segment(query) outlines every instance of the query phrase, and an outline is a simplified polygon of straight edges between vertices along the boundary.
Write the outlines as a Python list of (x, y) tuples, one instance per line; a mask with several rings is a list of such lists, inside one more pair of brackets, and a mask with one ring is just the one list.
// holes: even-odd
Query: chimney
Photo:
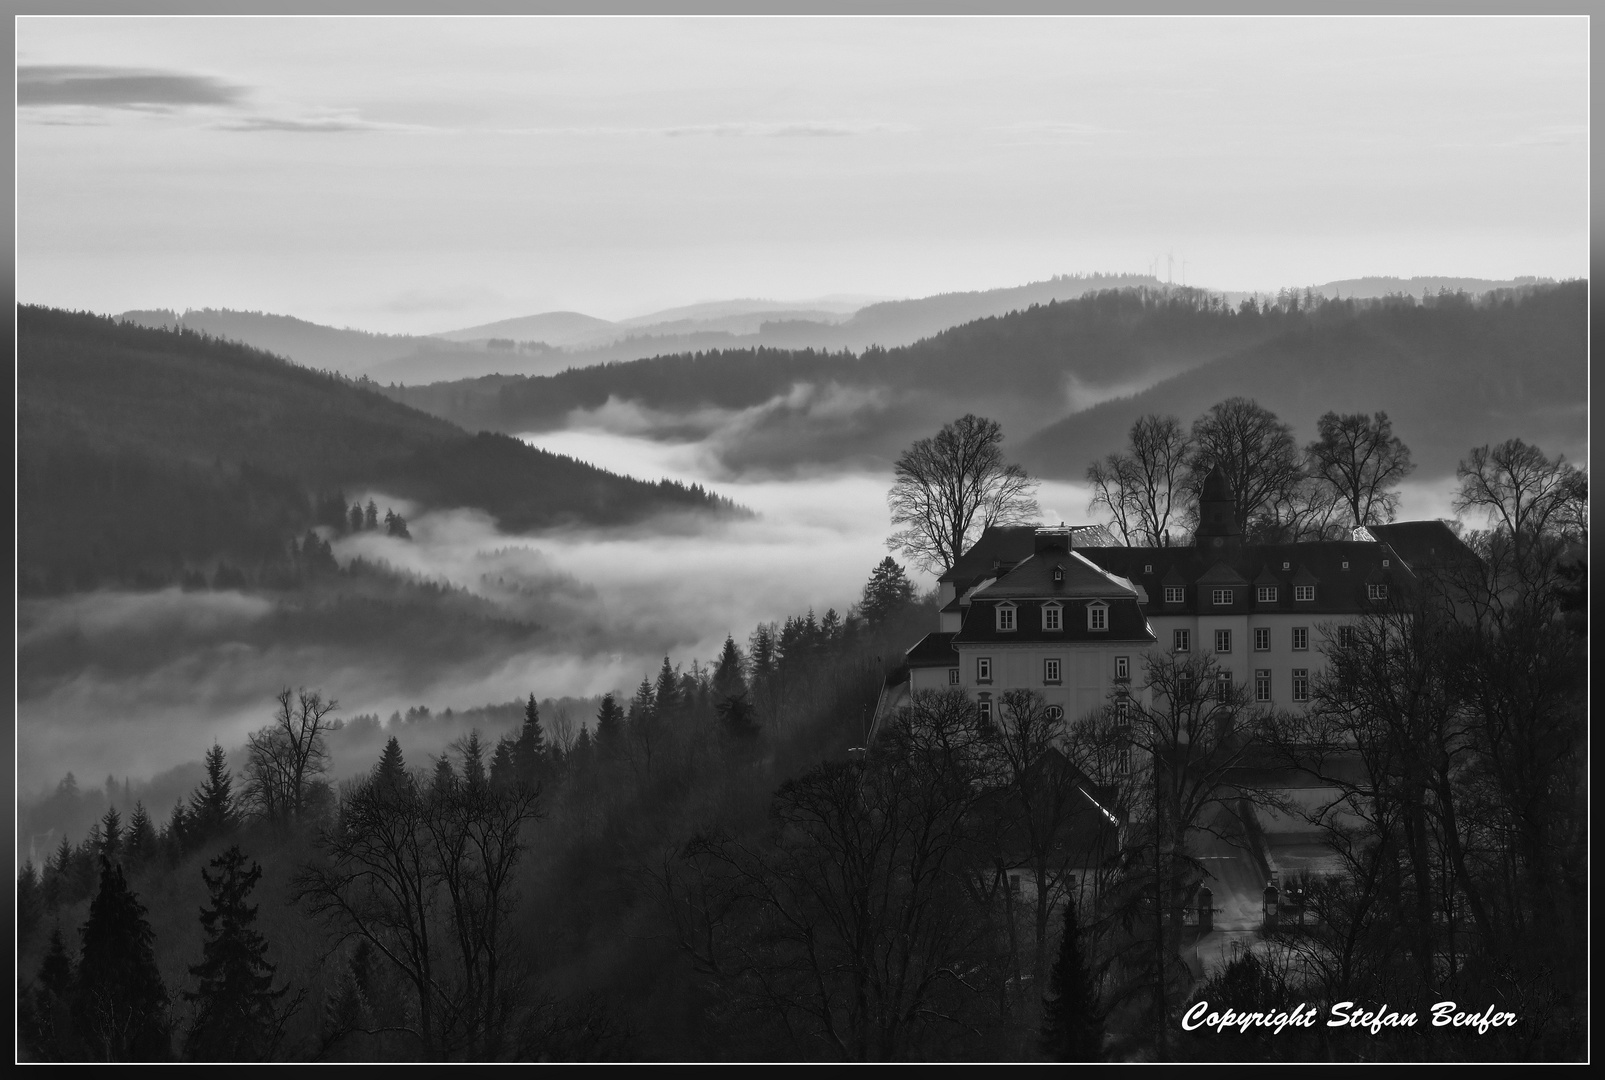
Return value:
[(1073, 547), (1073, 529), (1062, 524), (1055, 526), (1039, 527), (1034, 532), (1034, 554), (1040, 555), (1052, 549), (1068, 553)]

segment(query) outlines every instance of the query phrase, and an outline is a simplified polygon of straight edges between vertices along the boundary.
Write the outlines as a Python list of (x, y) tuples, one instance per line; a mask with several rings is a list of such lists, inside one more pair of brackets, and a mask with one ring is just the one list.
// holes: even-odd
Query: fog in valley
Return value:
[[(477, 510), (427, 511), (380, 491), (353, 493), (408, 515), (411, 542), (371, 532), (332, 538), (335, 557), (343, 566), (358, 558), (461, 591), (463, 604), (477, 604), (481, 618), (432, 642), (298, 627), (304, 616), (269, 596), (226, 591), (95, 592), (58, 599), (26, 599), (20, 604), (19, 775), (23, 799), (48, 791), (68, 769), (92, 783), (108, 774), (138, 780), (197, 759), (214, 738), (233, 748), (268, 720), (278, 689), (303, 686), (339, 699), (341, 716), (404, 714), (416, 706), (458, 711), (525, 698), (589, 698), (610, 691), (626, 696), (668, 656), (676, 666), (710, 662), (729, 633), (742, 645), (757, 624), (832, 608), (845, 615), (885, 550), (890, 461), (851, 470), (773, 473), (763, 469), (732, 470), (726, 449), (752, 429), (749, 415), (681, 417), (682, 429), (707, 432), (692, 442), (651, 437), (673, 426), (624, 407), (574, 416), (572, 428), (525, 437), (531, 444), (624, 474), (703, 483), (756, 512), (754, 517), (713, 522), (665, 516), (627, 528), (510, 535)], [(1044, 481), (1037, 494), (1044, 521), (1092, 521), (1083, 485)], [(1449, 516), (1452, 477), (1408, 480), (1400, 518)], [(438, 723), (408, 726), (400, 735), (409, 754), (434, 753), (462, 731)], [(346, 737), (334, 742), (336, 775), (367, 765), (371, 740)], [(486, 632), (486, 613), (508, 620), (505, 634)], [(908, 567), (920, 588), (934, 588), (934, 578)]]

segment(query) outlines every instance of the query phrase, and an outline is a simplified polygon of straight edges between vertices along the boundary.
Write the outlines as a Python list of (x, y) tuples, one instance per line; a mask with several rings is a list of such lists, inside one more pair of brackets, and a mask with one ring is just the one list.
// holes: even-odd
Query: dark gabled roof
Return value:
[(1477, 556), (1453, 531), (1447, 523), (1441, 520), (1424, 520), (1368, 526), (1367, 531), (1379, 542), (1387, 544), (1415, 571), (1428, 567), (1459, 564), (1477, 561)]
[[(1078, 553), (1051, 548), (1027, 558), (992, 584), (974, 594), (971, 601), (1041, 597), (1049, 597), (1058, 599), (1095, 597), (1109, 599), (1134, 597), (1134, 592), (1123, 583), (1111, 580), (1104, 570)], [(1053, 577), (1054, 569), (1062, 569), (1063, 583), (1054, 584)]]
[(1246, 586), (1250, 583), (1247, 578), (1224, 562), (1217, 562), (1196, 579), (1196, 584), (1208, 587)]
[(952, 646), (954, 632), (937, 632), (928, 634), (907, 651), (906, 660), (909, 667), (951, 667), (956, 666), (961, 662), (958, 654)]
[[(1408, 589), (1414, 575), (1387, 543), (1345, 540), (1268, 545), (1245, 544), (1240, 551), (1223, 560), (1218, 552), (1190, 547), (1134, 548), (1090, 548), (1077, 553), (1107, 571), (1147, 585), (1151, 611), (1170, 613), (1265, 611), (1319, 615), (1368, 611), (1375, 607), (1366, 598), (1367, 575), (1379, 570), (1400, 590)], [(1212, 606), (1208, 586), (1250, 583), (1316, 585), (1314, 601), (1294, 601), (1292, 588), (1279, 588), (1276, 602), (1257, 605), (1247, 593), (1228, 609)], [(1185, 604), (1162, 604), (1161, 583), (1203, 585), (1202, 601), (1198, 589), (1189, 590)], [(1140, 573), (1147, 564), (1155, 568), (1150, 576)], [(1391, 568), (1381, 568), (1382, 559), (1392, 560)], [(1237, 581), (1217, 580), (1235, 574)]]
[[(1121, 599), (1012, 600), (1016, 608), (1016, 631), (999, 631), (996, 627), (995, 609), (999, 601), (977, 599), (970, 607), (961, 629), (953, 638), (953, 645), (987, 643), (1016, 644), (1113, 642), (1128, 643), (1153, 643), (1156, 639), (1135, 597), (1128, 593)], [(1107, 607), (1107, 631), (1088, 630), (1086, 609), (1089, 603), (1104, 603)], [(1048, 603), (1060, 603), (1062, 607), (1061, 624), (1064, 629), (1057, 631), (1043, 630), (1041, 609)]]
[(1032, 525), (996, 526), (987, 528), (972, 546), (938, 580), (945, 582), (954, 582), (961, 592), (975, 581), (994, 572), (994, 561), (1008, 567), (1030, 556), (1033, 552), (1036, 526)]

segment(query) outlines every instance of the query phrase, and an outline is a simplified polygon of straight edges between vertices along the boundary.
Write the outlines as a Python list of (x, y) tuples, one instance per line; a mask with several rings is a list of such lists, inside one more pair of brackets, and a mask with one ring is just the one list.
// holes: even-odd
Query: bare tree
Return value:
[(1215, 404), (1192, 425), (1193, 446), (1188, 483), (1194, 504), (1210, 469), (1219, 464), (1231, 486), (1234, 502), (1234, 514), (1239, 528), (1245, 530), (1257, 512), (1283, 499), (1289, 499), (1304, 474), (1301, 456), (1290, 427), (1251, 399), (1236, 397)]
[(893, 524), (907, 527), (889, 537), (886, 545), (929, 569), (944, 573), (988, 526), (1028, 523), (1040, 513), (1033, 495), (1036, 484), (1018, 465), (1005, 463), (1001, 449), (1002, 435), (999, 423), (969, 414), (943, 427), (936, 436), (918, 441), (901, 455), (895, 465), (896, 480), (887, 498)]
[(1579, 508), (1586, 505), (1586, 476), (1559, 456), (1552, 461), (1543, 451), (1516, 438), (1492, 447), (1476, 447), (1456, 469), (1461, 485), (1454, 504), (1456, 514), (1476, 510), (1486, 513), (1522, 554), (1541, 537), (1557, 535), (1556, 525), (1586, 519), (1586, 511), (1579, 513)]
[(1352, 527), (1389, 523), (1396, 514), (1400, 494), (1394, 486), (1414, 469), (1408, 447), (1392, 433), (1391, 423), (1385, 412), (1344, 414), (1329, 411), (1318, 419), (1319, 438), (1308, 445), (1309, 470), (1316, 479), (1336, 492), (1348, 510)]
[(307, 809), (309, 791), (328, 768), (326, 737), (331, 714), (339, 708), (335, 699), (323, 700), (319, 692), (286, 688), (277, 695), (277, 707), (273, 722), (248, 736), (248, 759), (245, 771), (245, 799), (262, 816), (270, 820), (283, 821), (301, 817)]
[(1128, 448), (1123, 454), (1112, 454), (1088, 467), (1087, 478), (1094, 488), (1092, 509), (1102, 506), (1110, 513), (1124, 543), (1159, 547), (1173, 519), (1179, 517), (1183, 495), (1182, 484), (1193, 443), (1177, 417), (1149, 414), (1138, 419), (1131, 428)]

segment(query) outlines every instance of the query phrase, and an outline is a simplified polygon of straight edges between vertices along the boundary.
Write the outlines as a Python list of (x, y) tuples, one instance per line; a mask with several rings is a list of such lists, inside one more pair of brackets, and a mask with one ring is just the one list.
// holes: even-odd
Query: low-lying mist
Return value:
[[(485, 514), (462, 510), (425, 512), (381, 491), (359, 493), (408, 516), (410, 542), (370, 532), (331, 539), (341, 565), (380, 564), (435, 589), (347, 588), (334, 598), (218, 591), (102, 592), (19, 604), (19, 794), (26, 798), (48, 791), (68, 769), (89, 783), (106, 776), (142, 778), (198, 758), (214, 739), (233, 747), (269, 719), (279, 689), (304, 686), (340, 700), (340, 715), (405, 713), (412, 706), (460, 710), (524, 698), (588, 698), (611, 690), (626, 696), (668, 656), (674, 664), (709, 663), (728, 633), (743, 645), (756, 624), (853, 605), (885, 548), (890, 467), (800, 473), (728, 472), (718, 437), (676, 442), (595, 427), (528, 436), (530, 443), (638, 477), (703, 483), (759, 513), (752, 519), (711, 522), (689, 517), (660, 518), (624, 529), (559, 531), (527, 537), (505, 533)], [(1043, 483), (1038, 494), (1044, 521), (1087, 522), (1088, 490), (1079, 484)], [(1448, 516), (1451, 482), (1413, 480), (1405, 485), (1401, 518)], [(403, 747), (412, 755), (439, 752), (424, 726), (409, 724)], [(910, 565), (909, 574), (924, 589), (935, 581)], [(339, 771), (367, 763), (336, 761)]]

